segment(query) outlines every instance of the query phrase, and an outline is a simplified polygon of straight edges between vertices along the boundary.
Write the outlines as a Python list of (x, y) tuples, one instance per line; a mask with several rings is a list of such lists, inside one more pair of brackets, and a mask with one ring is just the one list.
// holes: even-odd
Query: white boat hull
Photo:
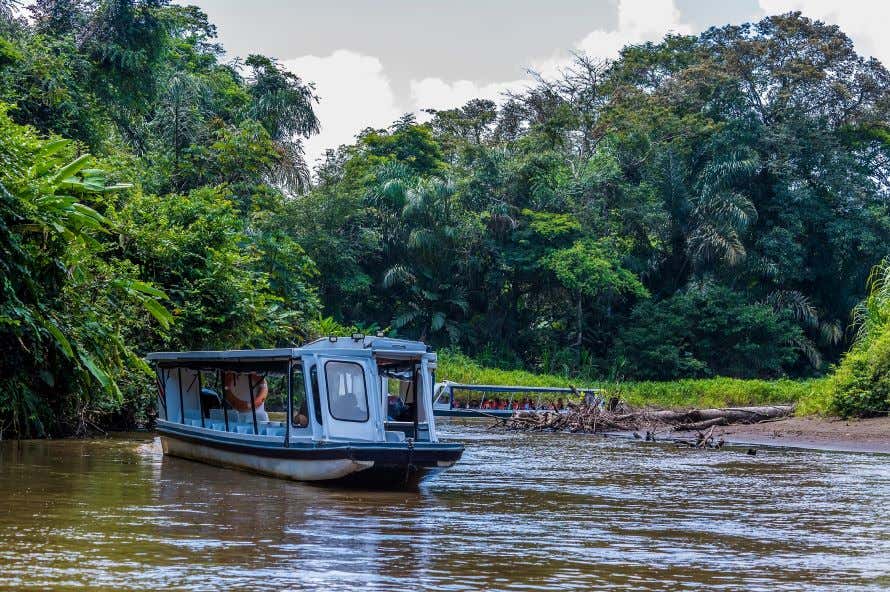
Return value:
[(245, 470), (266, 475), (300, 481), (316, 481), (340, 479), (372, 467), (375, 462), (349, 459), (330, 459), (308, 460), (263, 457), (252, 454), (226, 450), (176, 438), (162, 435), (161, 440), (164, 454), (220, 466)]

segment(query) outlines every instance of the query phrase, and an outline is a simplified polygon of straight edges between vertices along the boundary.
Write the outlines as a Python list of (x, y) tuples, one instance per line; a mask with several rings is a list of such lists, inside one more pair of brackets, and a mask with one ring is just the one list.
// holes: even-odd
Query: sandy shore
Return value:
[[(847, 420), (824, 418), (793, 417), (786, 419), (752, 425), (733, 425), (715, 428), (714, 436), (722, 435), (727, 443), (781, 446), (843, 451), (890, 453), (890, 417), (884, 417), (860, 420)], [(673, 435), (682, 437), (695, 435), (676, 431)]]

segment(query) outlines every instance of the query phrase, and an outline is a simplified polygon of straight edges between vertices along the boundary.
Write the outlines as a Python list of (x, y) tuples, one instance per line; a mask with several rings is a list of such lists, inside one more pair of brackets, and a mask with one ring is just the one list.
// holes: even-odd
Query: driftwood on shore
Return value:
[(571, 406), (568, 411), (563, 413), (549, 412), (540, 413), (528, 412), (518, 412), (511, 417), (499, 419), (495, 425), (505, 427), (509, 430), (540, 431), (559, 431), (591, 433), (613, 431), (636, 431), (645, 429), (649, 434), (658, 430), (689, 431), (704, 430), (718, 426), (743, 423), (748, 424), (777, 419), (790, 415), (793, 411), (793, 406), (787, 405), (681, 410), (658, 410), (648, 409), (634, 410), (618, 405), (613, 410), (595, 405), (589, 406)]

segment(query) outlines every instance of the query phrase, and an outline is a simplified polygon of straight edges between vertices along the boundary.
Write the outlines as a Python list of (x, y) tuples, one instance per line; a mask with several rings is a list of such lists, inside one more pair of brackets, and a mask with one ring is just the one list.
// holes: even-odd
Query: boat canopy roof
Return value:
[(162, 367), (181, 367), (210, 369), (285, 371), (289, 362), (310, 355), (321, 355), (359, 357), (379, 356), (385, 358), (405, 359), (424, 357), (431, 360), (436, 360), (435, 354), (429, 352), (427, 345), (422, 342), (382, 337), (368, 337), (356, 335), (352, 337), (331, 337), (321, 338), (297, 348), (204, 351), (152, 352), (145, 359)]

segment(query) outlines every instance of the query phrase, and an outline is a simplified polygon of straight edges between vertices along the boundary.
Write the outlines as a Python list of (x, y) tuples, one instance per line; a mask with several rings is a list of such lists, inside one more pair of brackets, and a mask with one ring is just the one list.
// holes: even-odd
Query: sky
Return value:
[(890, 64), (890, 37), (884, 31), (890, 19), (890, 0), (602, 0), (298, 0), (182, 0), (200, 6), (218, 27), (219, 39), (231, 57), (258, 53), (274, 57), (303, 79), (315, 83), (322, 131), (304, 144), (309, 162), (314, 163), (327, 149), (351, 143), (358, 132), (367, 127), (384, 128), (409, 111), (424, 119), (423, 108), (443, 109), (460, 106), (473, 97), (500, 99), (505, 91), (522, 89), (530, 84), (529, 68), (551, 77), (570, 62), (572, 52), (580, 51), (602, 59), (613, 58), (625, 44), (659, 40), (667, 33), (694, 34), (713, 26), (757, 20), (766, 15), (798, 10), (813, 18), (838, 25), (852, 38), (858, 52)]

